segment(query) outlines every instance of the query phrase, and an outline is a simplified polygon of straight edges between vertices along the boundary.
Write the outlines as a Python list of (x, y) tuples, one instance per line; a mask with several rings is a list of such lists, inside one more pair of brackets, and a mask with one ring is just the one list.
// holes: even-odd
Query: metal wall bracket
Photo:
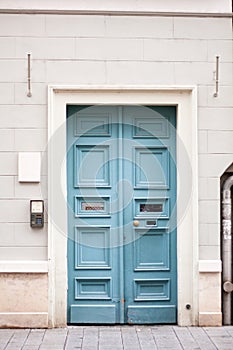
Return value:
[(227, 293), (231, 293), (233, 290), (233, 284), (229, 281), (225, 281), (227, 282), (224, 282), (223, 286), (223, 290)]
[(27, 96), (30, 97), (32, 96), (31, 89), (31, 54), (29, 53), (27, 54), (28, 68), (28, 75), (27, 79), (28, 83), (28, 91)]
[(214, 97), (218, 97), (219, 89), (219, 56), (216, 56), (216, 63), (215, 78), (215, 93), (213, 95)]

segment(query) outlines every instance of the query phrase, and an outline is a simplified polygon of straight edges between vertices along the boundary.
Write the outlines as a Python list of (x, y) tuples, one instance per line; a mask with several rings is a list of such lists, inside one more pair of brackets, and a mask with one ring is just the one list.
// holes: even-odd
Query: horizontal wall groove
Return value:
[(71, 10), (41, 9), (0, 9), (0, 14), (24, 14), (55, 15), (81, 15), (104, 16), (139, 16), (162, 17), (202, 17), (207, 18), (205, 17), (212, 18), (232, 18), (233, 14), (226, 12), (221, 13), (205, 12), (165, 12), (143, 11), (126, 11), (104, 10)]
[[(69, 58), (63, 57), (59, 58), (55, 58), (37, 57), (32, 59), (32, 62), (76, 62), (104, 62), (102, 63), (109, 62), (144, 62), (148, 63), (152, 62), (165, 63), (196, 63), (211, 64), (215, 64), (214, 55), (212, 60), (211, 58), (205, 60), (199, 59), (175, 59), (171, 57), (171, 59), (159, 59), (138, 57), (134, 58), (126, 58), (122, 59), (117, 57), (115, 58), (89, 58), (88, 56), (84, 58), (79, 58), (77, 53), (77, 58)], [(26, 56), (25, 58), (19, 57), (9, 58), (5, 57), (0, 59), (0, 61), (17, 62), (21, 63), (26, 61)], [(229, 60), (222, 60), (220, 64), (232, 64), (232, 62), (229, 58)], [(42, 81), (34, 81), (31, 83), (38, 84), (42, 84), (46, 82)], [(26, 84), (24, 80), (15, 82), (15, 84)], [(1, 80), (0, 84), (9, 84), (9, 81), (5, 81)], [(35, 103), (38, 105), (45, 105), (47, 104), (41, 103)]]

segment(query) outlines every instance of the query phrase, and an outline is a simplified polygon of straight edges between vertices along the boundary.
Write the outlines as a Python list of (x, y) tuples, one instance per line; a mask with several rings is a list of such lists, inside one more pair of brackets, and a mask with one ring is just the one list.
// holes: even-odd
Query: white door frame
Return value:
[[(129, 86), (122, 87), (118, 86), (49, 86), (48, 107), (48, 234), (49, 284), (49, 327), (65, 326), (67, 321), (67, 226), (66, 175), (66, 104), (90, 105), (177, 105), (177, 245), (178, 291), (178, 324), (182, 326), (198, 325), (198, 174), (197, 151), (197, 100), (196, 87), (190, 86), (161, 87)], [(186, 305), (191, 305), (190, 310)]]

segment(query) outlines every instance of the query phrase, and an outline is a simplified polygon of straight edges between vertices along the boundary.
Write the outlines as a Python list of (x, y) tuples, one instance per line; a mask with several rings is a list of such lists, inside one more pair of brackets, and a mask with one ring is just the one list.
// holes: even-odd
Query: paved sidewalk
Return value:
[(164, 326), (78, 326), (76, 327), (70, 327), (63, 329), (51, 329), (47, 330), (35, 329), (0, 329), (0, 350), (60, 350), (64, 349), (69, 350), (152, 350), (166, 350), (180, 350), (184, 349), (191, 350), (217, 350), (233, 350), (233, 327), (202, 327), (204, 328), (192, 327)]

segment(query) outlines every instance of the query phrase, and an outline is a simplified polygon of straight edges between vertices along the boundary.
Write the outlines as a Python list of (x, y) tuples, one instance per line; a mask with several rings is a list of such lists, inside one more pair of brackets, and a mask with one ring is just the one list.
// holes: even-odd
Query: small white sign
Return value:
[(32, 199), (31, 204), (31, 213), (43, 213), (43, 201), (41, 200), (42, 201), (38, 200), (34, 200), (34, 202)]

